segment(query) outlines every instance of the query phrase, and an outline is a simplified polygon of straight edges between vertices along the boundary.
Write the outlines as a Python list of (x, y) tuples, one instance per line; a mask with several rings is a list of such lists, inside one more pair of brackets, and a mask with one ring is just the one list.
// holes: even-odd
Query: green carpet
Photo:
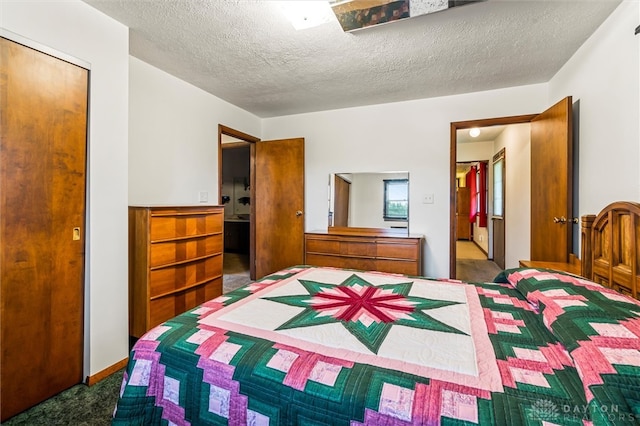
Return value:
[(110, 425), (112, 416), (118, 397), (123, 376), (123, 370), (121, 370), (90, 387), (83, 384), (76, 385), (45, 401), (17, 415), (2, 423), (2, 425), (12, 426), (19, 425), (60, 425), (89, 426)]

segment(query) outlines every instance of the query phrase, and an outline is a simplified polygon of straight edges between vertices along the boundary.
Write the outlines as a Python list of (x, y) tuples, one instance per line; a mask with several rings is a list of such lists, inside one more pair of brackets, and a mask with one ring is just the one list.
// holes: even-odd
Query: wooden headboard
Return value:
[(597, 215), (586, 215), (582, 217), (582, 254), (582, 275), (588, 279), (640, 300), (640, 204), (633, 202), (614, 202), (606, 207)]

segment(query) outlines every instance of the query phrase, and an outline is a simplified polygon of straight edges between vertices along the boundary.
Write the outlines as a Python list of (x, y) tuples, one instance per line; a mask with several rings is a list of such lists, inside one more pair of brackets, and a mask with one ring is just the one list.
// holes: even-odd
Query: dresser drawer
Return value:
[(376, 270), (395, 273), (410, 275), (421, 275), (419, 264), (417, 261), (390, 260), (378, 259), (376, 262)]
[(222, 266), (220, 261), (219, 254), (211, 257), (174, 266), (168, 267), (162, 267), (158, 269), (152, 269), (150, 273), (149, 294), (151, 298), (155, 297), (188, 287), (197, 285), (213, 277), (217, 277), (222, 275)]
[(305, 246), (306, 246), (306, 252), (311, 253), (340, 254), (340, 241), (332, 240), (321, 240), (313, 238), (307, 238)]
[(206, 210), (195, 210), (173, 214), (169, 211), (155, 212), (150, 223), (150, 238), (152, 242), (160, 240), (173, 240), (185, 237), (189, 237), (204, 236), (209, 234), (222, 232), (222, 217), (221, 213), (212, 214)]
[(419, 248), (416, 242), (386, 241), (378, 241), (377, 246), (377, 257), (392, 259), (416, 259), (419, 252)]
[(372, 258), (376, 256), (376, 243), (368, 241), (348, 240), (350, 241), (342, 241), (340, 244), (340, 254), (348, 256), (355, 256), (372, 257)]
[(372, 270), (376, 270), (376, 262), (374, 258), (356, 257), (349, 257), (333, 255), (329, 255), (313, 254), (307, 253), (305, 260), (306, 264), (314, 266), (343, 268), (348, 269)]
[(218, 278), (207, 282), (200, 286), (187, 289), (178, 293), (168, 295), (156, 298), (150, 301), (150, 309), (149, 328), (153, 327), (201, 304), (216, 297), (222, 293), (222, 278)]
[(222, 234), (205, 237), (198, 237), (191, 239), (172, 242), (155, 243), (150, 245), (150, 255), (149, 264), (152, 268), (203, 256), (222, 252)]
[(331, 238), (325, 239), (309, 238), (306, 239), (306, 252), (311, 253), (317, 253), (341, 255), (348, 256), (371, 257), (375, 257), (376, 253), (376, 247), (375, 242), (358, 239), (337, 239)]

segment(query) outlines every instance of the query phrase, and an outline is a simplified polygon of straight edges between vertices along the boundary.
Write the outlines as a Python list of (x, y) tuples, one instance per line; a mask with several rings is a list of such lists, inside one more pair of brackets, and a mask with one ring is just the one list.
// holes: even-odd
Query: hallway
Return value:
[(501, 270), (493, 261), (487, 259), (486, 254), (480, 250), (474, 242), (468, 241), (456, 241), (456, 278), (463, 281), (472, 282), (491, 282)]

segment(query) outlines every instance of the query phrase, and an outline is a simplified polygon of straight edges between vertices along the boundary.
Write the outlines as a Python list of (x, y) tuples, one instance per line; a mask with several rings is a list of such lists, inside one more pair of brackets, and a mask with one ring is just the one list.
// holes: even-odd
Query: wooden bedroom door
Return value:
[(340, 227), (347, 227), (348, 223), (350, 198), (350, 191), (351, 183), (340, 176), (336, 174), (334, 180), (335, 201), (334, 210), (333, 226)]
[(572, 123), (572, 98), (568, 96), (531, 120), (531, 260), (562, 262), (567, 262), (572, 245), (572, 200), (573, 196), (572, 181), (573, 174)]
[(1, 237), (0, 252), (1, 378), (0, 417), (2, 421), (82, 381), (83, 355), (83, 287), (84, 265), (85, 173), (88, 88), (88, 70), (3, 38), (0, 38), (0, 227)]
[(255, 146), (254, 164), (251, 184), (255, 189), (254, 193), (252, 222), (255, 248), (252, 252), (254, 254), (255, 278), (259, 279), (268, 274), (287, 267), (303, 263), (304, 251), (304, 138), (256, 142)]

